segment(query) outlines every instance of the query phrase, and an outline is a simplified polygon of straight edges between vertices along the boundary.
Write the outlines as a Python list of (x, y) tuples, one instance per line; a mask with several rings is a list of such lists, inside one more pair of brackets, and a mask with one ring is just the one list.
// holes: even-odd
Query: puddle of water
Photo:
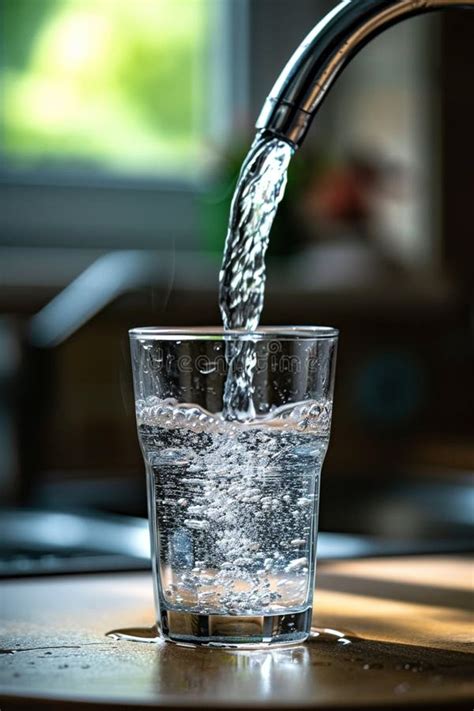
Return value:
[(156, 625), (149, 627), (137, 627), (118, 629), (112, 630), (105, 635), (115, 640), (121, 640), (145, 643), (158, 643), (162, 641), (160, 634)]
[[(155, 625), (151, 627), (135, 627), (112, 630), (105, 635), (115, 640), (122, 640), (143, 643), (160, 643), (163, 641), (160, 635), (158, 627)], [(289, 644), (284, 646), (298, 646), (306, 644), (328, 644), (347, 645), (351, 644), (352, 640), (347, 634), (341, 631), (329, 628), (312, 628), (309, 638), (304, 642), (298, 641), (293, 645)], [(200, 645), (186, 644), (186, 646), (194, 647)], [(225, 645), (219, 645), (219, 648), (225, 649)], [(250, 644), (247, 649), (251, 650)], [(267, 648), (271, 650), (272, 646)], [(263, 651), (260, 647), (259, 651)]]

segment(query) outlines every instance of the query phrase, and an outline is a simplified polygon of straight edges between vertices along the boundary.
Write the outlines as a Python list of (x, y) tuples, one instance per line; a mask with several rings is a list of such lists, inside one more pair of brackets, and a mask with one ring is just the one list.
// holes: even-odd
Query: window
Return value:
[(216, 82), (213, 72), (225, 71), (225, 61), (216, 62), (216, 39), (222, 32), (224, 0), (55, 0), (0, 0), (0, 43), (2, 47), (1, 149), (4, 165), (22, 169), (70, 169), (128, 175), (181, 175), (204, 163), (211, 101)]
[(248, 0), (19, 0), (0, 0), (0, 245), (7, 247), (37, 246), (111, 249), (122, 248), (200, 248), (201, 233), (200, 194), (216, 160), (217, 150), (231, 140), (236, 123), (248, 114), (247, 61)]

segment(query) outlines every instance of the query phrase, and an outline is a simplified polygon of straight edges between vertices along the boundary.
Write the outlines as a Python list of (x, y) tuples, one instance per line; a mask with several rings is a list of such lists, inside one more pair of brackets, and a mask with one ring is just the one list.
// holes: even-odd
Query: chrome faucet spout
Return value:
[(296, 148), (300, 146), (316, 113), (319, 109), (328, 91), (340, 73), (362, 47), (387, 28), (407, 18), (437, 10), (455, 8), (474, 9), (474, 0), (343, 0), (320, 21), (306, 37), (286, 65), (266, 100), (256, 125), (260, 132), (267, 132), (290, 142)]

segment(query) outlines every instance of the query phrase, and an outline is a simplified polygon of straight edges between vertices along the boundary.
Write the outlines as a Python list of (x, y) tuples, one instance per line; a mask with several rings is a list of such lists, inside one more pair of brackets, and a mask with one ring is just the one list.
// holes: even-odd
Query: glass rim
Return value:
[(194, 340), (225, 340), (229, 339), (250, 340), (306, 340), (337, 339), (339, 335), (338, 329), (326, 326), (261, 326), (254, 330), (238, 329), (226, 330), (222, 327), (214, 326), (205, 326), (201, 327), (136, 327), (129, 330), (129, 336), (131, 340)]

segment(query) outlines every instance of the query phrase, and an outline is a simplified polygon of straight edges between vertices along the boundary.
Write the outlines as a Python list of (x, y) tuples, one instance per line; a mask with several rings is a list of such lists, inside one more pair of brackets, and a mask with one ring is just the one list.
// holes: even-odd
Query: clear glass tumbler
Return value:
[[(156, 606), (161, 636), (170, 641), (218, 646), (267, 646), (303, 641), (310, 633), (315, 572), (320, 472), (329, 441), (338, 331), (321, 327), (261, 328), (254, 332), (224, 332), (218, 328), (171, 329), (139, 328), (130, 331), (138, 432), (147, 472), (149, 516)], [(252, 414), (238, 420), (223, 416), (223, 397), (228, 369), (226, 354), (244, 345), (253, 350)]]

